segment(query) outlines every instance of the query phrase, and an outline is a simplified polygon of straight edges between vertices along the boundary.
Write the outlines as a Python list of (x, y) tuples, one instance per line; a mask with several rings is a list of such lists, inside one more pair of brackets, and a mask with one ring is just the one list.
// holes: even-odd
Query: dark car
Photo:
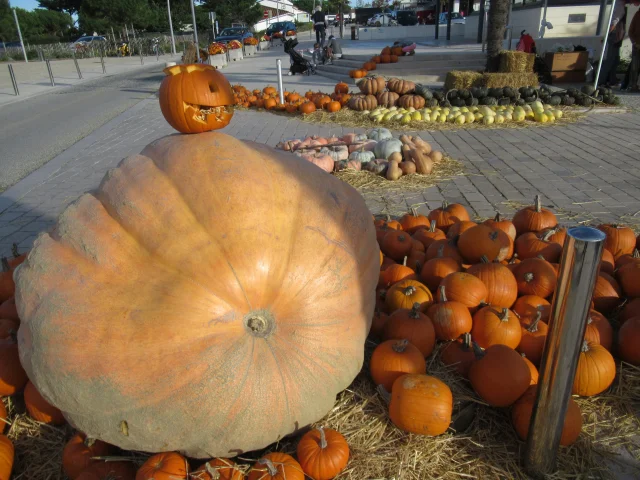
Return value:
[(278, 22), (271, 24), (267, 27), (266, 34), (270, 36), (276, 33), (284, 31), (285, 33), (291, 30), (296, 31), (296, 27), (294, 22), (288, 21), (281, 21), (283, 22)]
[(396, 12), (396, 19), (399, 25), (406, 26), (412, 26), (418, 24), (418, 19), (417, 15), (415, 11), (407, 10), (400, 10)]
[(240, 27), (230, 27), (224, 29), (220, 32), (219, 36), (216, 37), (216, 41), (220, 42), (227, 43), (233, 40), (237, 40), (242, 43), (245, 38), (253, 37), (253, 35), (248, 28)]

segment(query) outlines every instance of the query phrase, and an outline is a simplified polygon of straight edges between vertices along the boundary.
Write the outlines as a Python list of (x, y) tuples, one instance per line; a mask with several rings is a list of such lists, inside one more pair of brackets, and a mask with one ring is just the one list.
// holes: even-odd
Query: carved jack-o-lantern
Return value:
[(233, 115), (233, 107), (234, 101), (231, 87), (225, 76), (209, 65), (191, 64), (189, 65), (174, 65), (163, 70), (167, 76), (161, 83), (159, 94), (160, 105), (163, 116), (172, 127), (182, 133), (199, 133), (224, 128), (230, 121)]

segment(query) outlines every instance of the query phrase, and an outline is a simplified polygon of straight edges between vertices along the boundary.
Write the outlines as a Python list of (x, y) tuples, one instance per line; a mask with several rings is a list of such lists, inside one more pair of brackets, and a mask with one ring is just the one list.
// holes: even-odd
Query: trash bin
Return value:
[(352, 25), (351, 28), (351, 40), (357, 40), (358, 38), (358, 29), (356, 25)]

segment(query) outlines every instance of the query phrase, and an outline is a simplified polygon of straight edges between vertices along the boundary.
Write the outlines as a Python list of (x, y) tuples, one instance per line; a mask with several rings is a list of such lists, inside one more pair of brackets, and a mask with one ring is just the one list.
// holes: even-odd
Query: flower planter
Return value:
[(217, 68), (223, 68), (227, 66), (227, 57), (226, 53), (221, 53), (223, 54), (209, 55), (208, 61), (209, 65), (213, 66)]
[(247, 56), (254, 56), (256, 53), (256, 46), (254, 45), (244, 45), (244, 55)]
[(232, 50), (228, 50), (228, 55), (230, 63), (232, 61), (242, 60), (244, 58), (243, 55), (242, 49), (230, 49)]
[(266, 50), (270, 48), (270, 42), (266, 41), (263, 41), (259, 42), (259, 47), (260, 51)]

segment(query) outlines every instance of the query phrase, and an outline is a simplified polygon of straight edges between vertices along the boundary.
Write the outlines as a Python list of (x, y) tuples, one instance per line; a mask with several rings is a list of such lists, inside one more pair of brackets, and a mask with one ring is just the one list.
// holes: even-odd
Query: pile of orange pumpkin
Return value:
[(351, 78), (364, 78), (368, 73), (370, 71), (376, 70), (376, 65), (379, 64), (398, 63), (398, 57), (405, 55), (401, 46), (394, 46), (390, 47), (388, 46), (383, 48), (380, 54), (372, 57), (369, 61), (363, 64), (362, 68), (351, 70), (349, 74)]
[[(140, 468), (136, 469), (133, 462), (127, 460), (119, 449), (102, 441), (86, 437), (82, 432), (76, 432), (68, 441), (63, 450), (61, 468), (70, 480), (245, 480), (263, 480), (276, 479), (305, 480), (305, 475), (316, 480), (329, 480), (338, 475), (347, 465), (349, 458), (349, 447), (344, 437), (333, 429), (319, 427), (310, 430), (299, 439), (296, 452), (297, 460), (290, 455), (278, 452), (266, 453), (250, 468), (247, 474), (232, 459), (220, 458), (198, 462), (198, 467), (192, 469), (188, 459), (176, 452), (159, 453), (150, 457)], [(66, 425), (66, 421), (60, 410), (48, 403), (39, 393), (20, 364), (16, 334), (20, 324), (14, 296), (13, 270), (25, 260), (27, 254), (18, 254), (14, 244), (14, 258), (2, 258), (3, 270), (0, 274), (0, 391), (1, 396), (13, 396), (22, 392), (26, 409), (30, 417), (39, 422), (54, 426)], [(0, 479), (7, 480), (11, 477), (14, 458), (14, 447), (10, 439), (2, 433), (10, 422), (4, 402), (0, 401)]]
[(302, 95), (296, 92), (284, 91), (284, 103), (280, 102), (279, 93), (275, 87), (269, 86), (251, 91), (241, 85), (235, 85), (233, 87), (235, 105), (247, 108), (254, 108), (279, 111), (285, 111), (292, 114), (309, 114), (319, 110), (324, 110), (330, 113), (339, 111), (346, 106), (351, 98), (348, 85), (341, 82), (335, 86), (334, 92), (330, 95), (320, 92), (309, 91)]
[[(445, 384), (425, 375), (425, 358), (431, 355), (437, 342), (447, 342), (439, 351), (441, 360), (466, 379), (484, 402), (495, 407), (512, 407), (513, 425), (520, 438), (526, 439), (536, 392), (538, 373), (550, 321), (550, 305), (556, 286), (560, 259), (567, 230), (559, 225), (554, 213), (542, 207), (537, 196), (535, 204), (518, 211), (512, 220), (497, 217), (481, 223), (474, 222), (461, 204), (446, 204), (425, 216), (412, 212), (399, 219), (375, 219), (381, 266), (376, 305), (370, 336), (380, 342), (374, 351), (370, 364), (371, 375), (375, 383), (391, 393), (390, 418), (400, 429), (415, 433), (434, 434), (446, 431), (451, 411), (451, 392)], [(624, 362), (640, 366), (640, 240), (629, 227), (617, 225), (600, 225), (599, 229), (606, 233), (606, 241), (572, 393), (581, 396), (599, 395), (610, 387), (616, 375), (615, 355)], [(561, 444), (569, 445), (578, 438), (582, 426), (581, 411), (572, 398), (566, 414)], [(616, 338), (613, 325), (606, 317), (617, 311), (619, 331)], [(395, 408), (401, 404), (405, 413)], [(439, 416), (429, 414), (435, 409)]]

